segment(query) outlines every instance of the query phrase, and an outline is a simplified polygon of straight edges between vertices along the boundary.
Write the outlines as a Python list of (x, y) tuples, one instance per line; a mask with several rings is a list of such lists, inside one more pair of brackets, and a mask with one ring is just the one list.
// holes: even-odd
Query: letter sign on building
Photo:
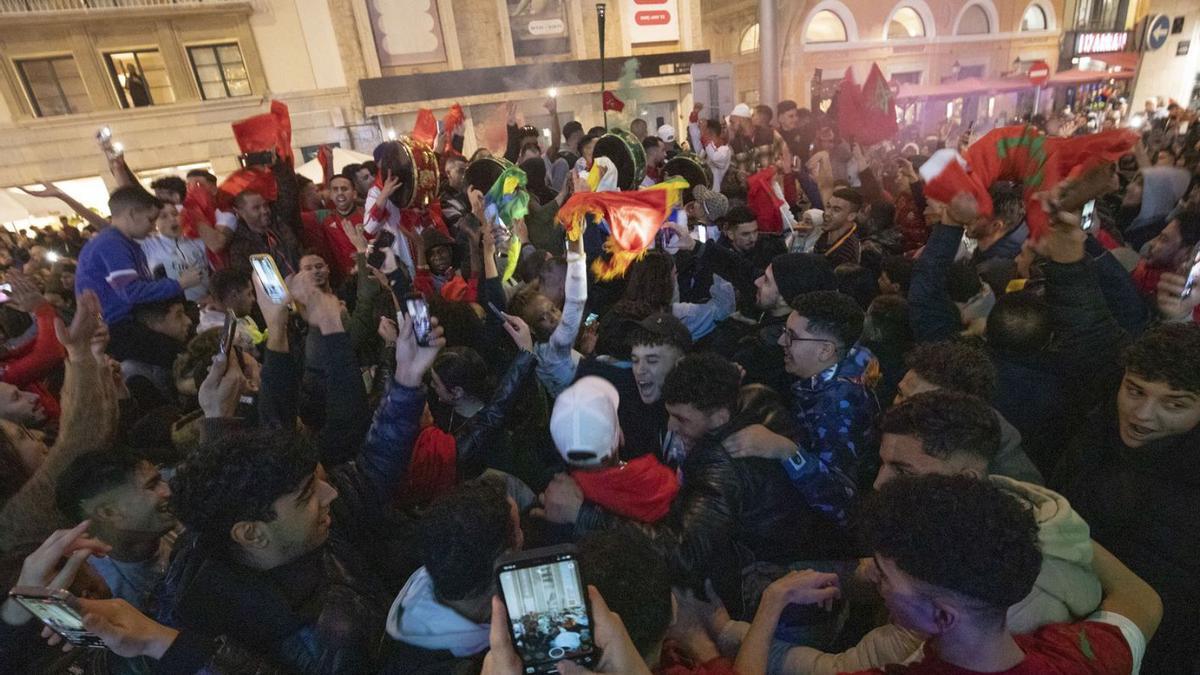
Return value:
[(622, 0), (623, 16), (623, 25), (628, 27), (631, 44), (639, 44), (676, 41), (680, 40), (679, 16), (677, 0)]
[(1086, 32), (1077, 34), (1075, 55), (1081, 55), (1124, 51), (1128, 40), (1128, 32)]

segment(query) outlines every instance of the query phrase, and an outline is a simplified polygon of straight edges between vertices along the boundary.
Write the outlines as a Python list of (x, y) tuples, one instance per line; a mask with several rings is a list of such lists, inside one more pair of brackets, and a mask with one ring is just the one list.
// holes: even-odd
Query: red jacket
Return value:
[(55, 327), (56, 310), (48, 303), (43, 303), (34, 312), (36, 327), (36, 338), (10, 351), (0, 366), (0, 381), (23, 388), (44, 378), (54, 368), (64, 360), (66, 353), (56, 336)]
[(666, 516), (672, 502), (679, 490), (677, 475), (652, 455), (644, 455), (619, 466), (592, 470), (573, 470), (569, 473), (579, 486), (585, 498), (611, 512), (624, 517), (647, 523), (654, 523)]

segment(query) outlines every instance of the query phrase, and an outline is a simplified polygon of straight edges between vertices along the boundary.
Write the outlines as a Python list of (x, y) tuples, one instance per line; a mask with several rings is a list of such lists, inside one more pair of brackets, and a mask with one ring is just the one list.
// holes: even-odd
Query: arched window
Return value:
[(744, 55), (750, 53), (758, 51), (759, 47), (759, 23), (754, 23), (747, 28), (742, 34), (739, 46), (739, 53)]
[(981, 5), (977, 4), (968, 7), (961, 16), (958, 26), (957, 35), (966, 35), (987, 34), (991, 32), (991, 23), (987, 12)]
[(886, 39), (898, 39), (924, 37), (926, 33), (924, 22), (916, 10), (911, 7), (903, 7), (895, 12), (887, 28)]
[(847, 32), (846, 27), (841, 18), (831, 10), (821, 10), (812, 17), (805, 31), (804, 40), (808, 43), (822, 43), (843, 42), (847, 41)]
[(1038, 5), (1034, 4), (1028, 7), (1023, 15), (1020, 27), (1020, 31), (1042, 31), (1048, 29), (1048, 23), (1046, 14), (1043, 8)]

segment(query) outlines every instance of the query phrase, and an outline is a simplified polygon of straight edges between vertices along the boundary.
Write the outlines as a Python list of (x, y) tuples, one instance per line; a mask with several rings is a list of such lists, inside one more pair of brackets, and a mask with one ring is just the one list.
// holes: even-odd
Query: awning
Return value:
[(1140, 55), (1136, 52), (1113, 52), (1088, 55), (1091, 60), (1096, 61), (1100, 61), (1106, 64), (1110, 67), (1120, 67), (1123, 71), (1127, 70), (1132, 71), (1136, 70), (1139, 60)]
[(1103, 81), (1111, 79), (1123, 80), (1132, 79), (1134, 75), (1134, 70), (1124, 70), (1117, 72), (1113, 72), (1089, 70), (1081, 70), (1075, 68), (1058, 72), (1049, 79), (1047, 85), (1075, 85)]
[(950, 99), (973, 95), (990, 95), (1014, 92), (1032, 88), (1034, 85), (1024, 78), (968, 78), (935, 84), (902, 84), (896, 100), (915, 99)]

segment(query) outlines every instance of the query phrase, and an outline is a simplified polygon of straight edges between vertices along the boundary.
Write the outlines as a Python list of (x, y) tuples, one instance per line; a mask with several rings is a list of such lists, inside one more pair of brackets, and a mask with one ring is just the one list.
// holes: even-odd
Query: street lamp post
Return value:
[(779, 70), (779, 59), (777, 51), (776, 9), (775, 0), (759, 0), (759, 46), (760, 68), (760, 103), (774, 107), (778, 104)]
[(606, 131), (608, 127), (607, 116), (607, 107), (604, 102), (604, 95), (606, 88), (605, 59), (605, 33), (606, 11), (606, 4), (599, 1), (596, 6), (600, 58), (601, 82), (601, 99), (604, 124)]

